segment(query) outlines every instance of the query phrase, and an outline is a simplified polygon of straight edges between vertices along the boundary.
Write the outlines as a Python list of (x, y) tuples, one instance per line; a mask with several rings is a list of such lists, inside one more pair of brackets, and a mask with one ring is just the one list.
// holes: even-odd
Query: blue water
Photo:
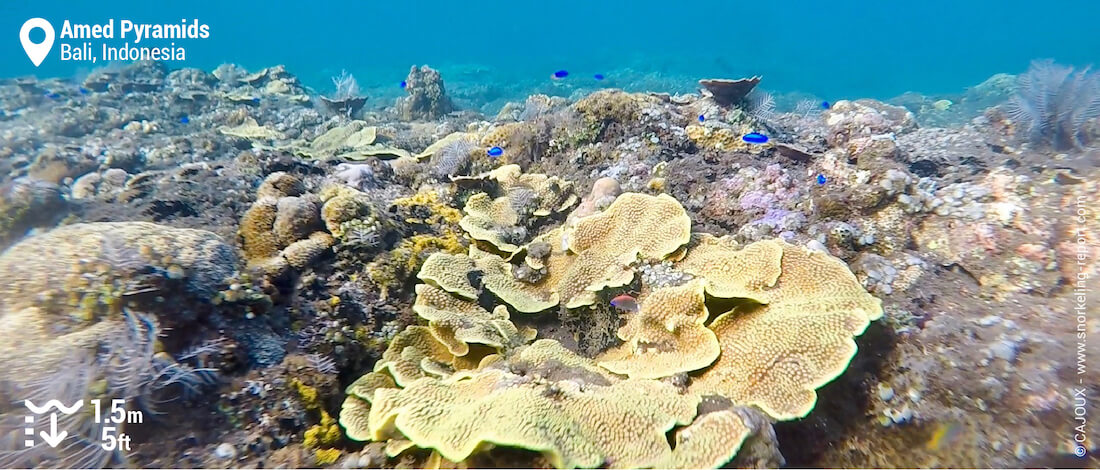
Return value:
[(187, 62), (170, 64), (211, 69), (223, 62), (235, 62), (252, 69), (283, 63), (307, 84), (323, 92), (333, 88), (328, 78), (345, 69), (354, 74), (368, 94), (400, 95), (398, 85), (412, 64), (428, 64), (440, 70), (451, 89), (482, 86), (482, 97), (554, 90), (548, 75), (563, 68), (572, 72), (569, 80), (596, 87), (592, 73), (608, 76), (598, 85), (662, 91), (691, 91), (694, 78), (764, 75), (763, 87), (779, 92), (800, 91), (832, 100), (849, 97), (888, 98), (910, 90), (927, 94), (956, 93), (999, 72), (1018, 73), (1034, 58), (1052, 58), (1063, 64), (1100, 63), (1100, 0), (1053, 0), (1040, 3), (1017, 0), (920, 1), (900, 2), (791, 0), (784, 2), (700, 1), (687, 3), (640, 0), (625, 2), (558, 0), (551, 2), (409, 0), (385, 2), (143, 1), (86, 2), (0, 0), (1, 76), (76, 77), (95, 66), (60, 62), (57, 47), (37, 70), (27, 59), (16, 37), (24, 20), (40, 15), (59, 28), (64, 19), (88, 24), (123, 19), (153, 23), (172, 23), (195, 18), (211, 27), (211, 38), (175, 40), (187, 49)]

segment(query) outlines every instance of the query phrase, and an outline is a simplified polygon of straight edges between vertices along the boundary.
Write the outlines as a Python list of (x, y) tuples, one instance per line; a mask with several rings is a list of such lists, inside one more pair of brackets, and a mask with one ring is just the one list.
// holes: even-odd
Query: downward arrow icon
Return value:
[(56, 447), (63, 440), (67, 437), (67, 431), (62, 431), (58, 434), (57, 427), (57, 413), (51, 413), (50, 418), (50, 434), (44, 431), (40, 431), (40, 435), (47, 445), (51, 447)]

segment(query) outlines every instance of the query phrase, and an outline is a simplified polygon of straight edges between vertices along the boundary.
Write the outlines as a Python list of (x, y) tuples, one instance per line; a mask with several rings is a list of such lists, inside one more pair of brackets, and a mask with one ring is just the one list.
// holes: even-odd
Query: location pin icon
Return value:
[[(20, 41), (26, 53), (35, 66), (38, 67), (49, 53), (55, 40), (55, 32), (51, 24), (46, 20), (42, 18), (31, 18), (22, 25), (20, 32)], [(30, 40), (30, 32), (36, 28), (41, 28), (45, 34), (45, 39), (40, 43), (35, 43)]]

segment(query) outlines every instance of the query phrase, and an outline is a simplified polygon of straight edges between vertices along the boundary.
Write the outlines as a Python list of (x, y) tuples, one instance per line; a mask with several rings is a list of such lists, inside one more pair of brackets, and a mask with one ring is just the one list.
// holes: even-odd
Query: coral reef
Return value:
[[(446, 93), (438, 72), (416, 66), (402, 90), (337, 77), (335, 94), (319, 97), (282, 65), (252, 71), (228, 63), (210, 72), (143, 61), (96, 69), (80, 79), (0, 78), (0, 347), (0, 465), (15, 467), (606, 467), (1004, 467), (1095, 466), (1095, 441), (1073, 442), (1064, 425), (1074, 413), (1071, 388), (1097, 395), (1095, 370), (1075, 367), (1076, 335), (1100, 335), (1100, 322), (1070, 315), (1100, 270), (1097, 213), (1100, 123), (1093, 114), (1095, 73), (1042, 62), (1018, 78), (1000, 74), (962, 93), (836, 101), (760, 88), (756, 78), (695, 86), (694, 78), (607, 69), (605, 80), (556, 79), (529, 91), (522, 82), (488, 84), (505, 71), (449, 64)], [(71, 436), (57, 449), (23, 445), (23, 398), (67, 401), (124, 397), (149, 419), (125, 430), (134, 437), (131, 452), (108, 453), (97, 445), (104, 429), (84, 414), (65, 419)], [(763, 145), (743, 141), (749, 131), (768, 135)], [(347, 110), (369, 93), (377, 105)]]

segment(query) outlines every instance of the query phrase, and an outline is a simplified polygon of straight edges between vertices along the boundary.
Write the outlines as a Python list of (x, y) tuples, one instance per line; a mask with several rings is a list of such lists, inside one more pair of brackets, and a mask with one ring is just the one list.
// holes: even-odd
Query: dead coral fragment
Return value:
[[(599, 374), (583, 369), (572, 371), (569, 364), (586, 361), (551, 340), (541, 340), (526, 348), (559, 359), (514, 366), (509, 369), (526, 369), (527, 374), (518, 374), (497, 367), (507, 367), (507, 362), (498, 362), (483, 370), (460, 372), (446, 379), (423, 378), (402, 389), (378, 389), (368, 418), (372, 438), (378, 440), (404, 436), (423, 448), (434, 449), (447, 460), (462, 461), (478, 450), (490, 445), (504, 445), (540, 451), (556, 467), (563, 468), (608, 466), (625, 468), (652, 467), (669, 459), (672, 452), (665, 436), (675, 425), (690, 423), (700, 398), (681, 394), (674, 387), (662, 382), (632, 379), (614, 382)], [(518, 362), (525, 362), (521, 352)]]
[[(882, 316), (881, 302), (864, 291), (854, 276), (843, 262), (826, 254), (774, 240), (753, 243), (740, 251), (729, 250), (727, 257), (748, 267), (741, 270), (715, 269), (691, 269), (696, 262), (691, 252), (684, 261), (685, 270), (708, 278), (709, 293), (718, 296), (735, 293), (750, 301), (718, 317), (711, 325), (723, 348), (719, 359), (693, 383), (692, 390), (698, 393), (716, 393), (729, 398), (739, 405), (756, 405), (776, 419), (785, 420), (803, 417), (812, 410), (816, 402), (815, 389), (834, 379), (844, 371), (857, 349), (853, 337), (862, 334), (870, 322)], [(715, 251), (707, 255), (713, 259)]]
[(699, 281), (693, 281), (685, 285), (655, 290), (641, 300), (640, 311), (630, 317), (626, 324), (617, 333), (625, 343), (599, 357), (599, 364), (613, 372), (639, 378), (659, 378), (700, 369), (712, 364), (719, 357), (720, 349), (716, 335), (703, 325), (708, 318), (708, 312), (704, 304), (703, 284)]

